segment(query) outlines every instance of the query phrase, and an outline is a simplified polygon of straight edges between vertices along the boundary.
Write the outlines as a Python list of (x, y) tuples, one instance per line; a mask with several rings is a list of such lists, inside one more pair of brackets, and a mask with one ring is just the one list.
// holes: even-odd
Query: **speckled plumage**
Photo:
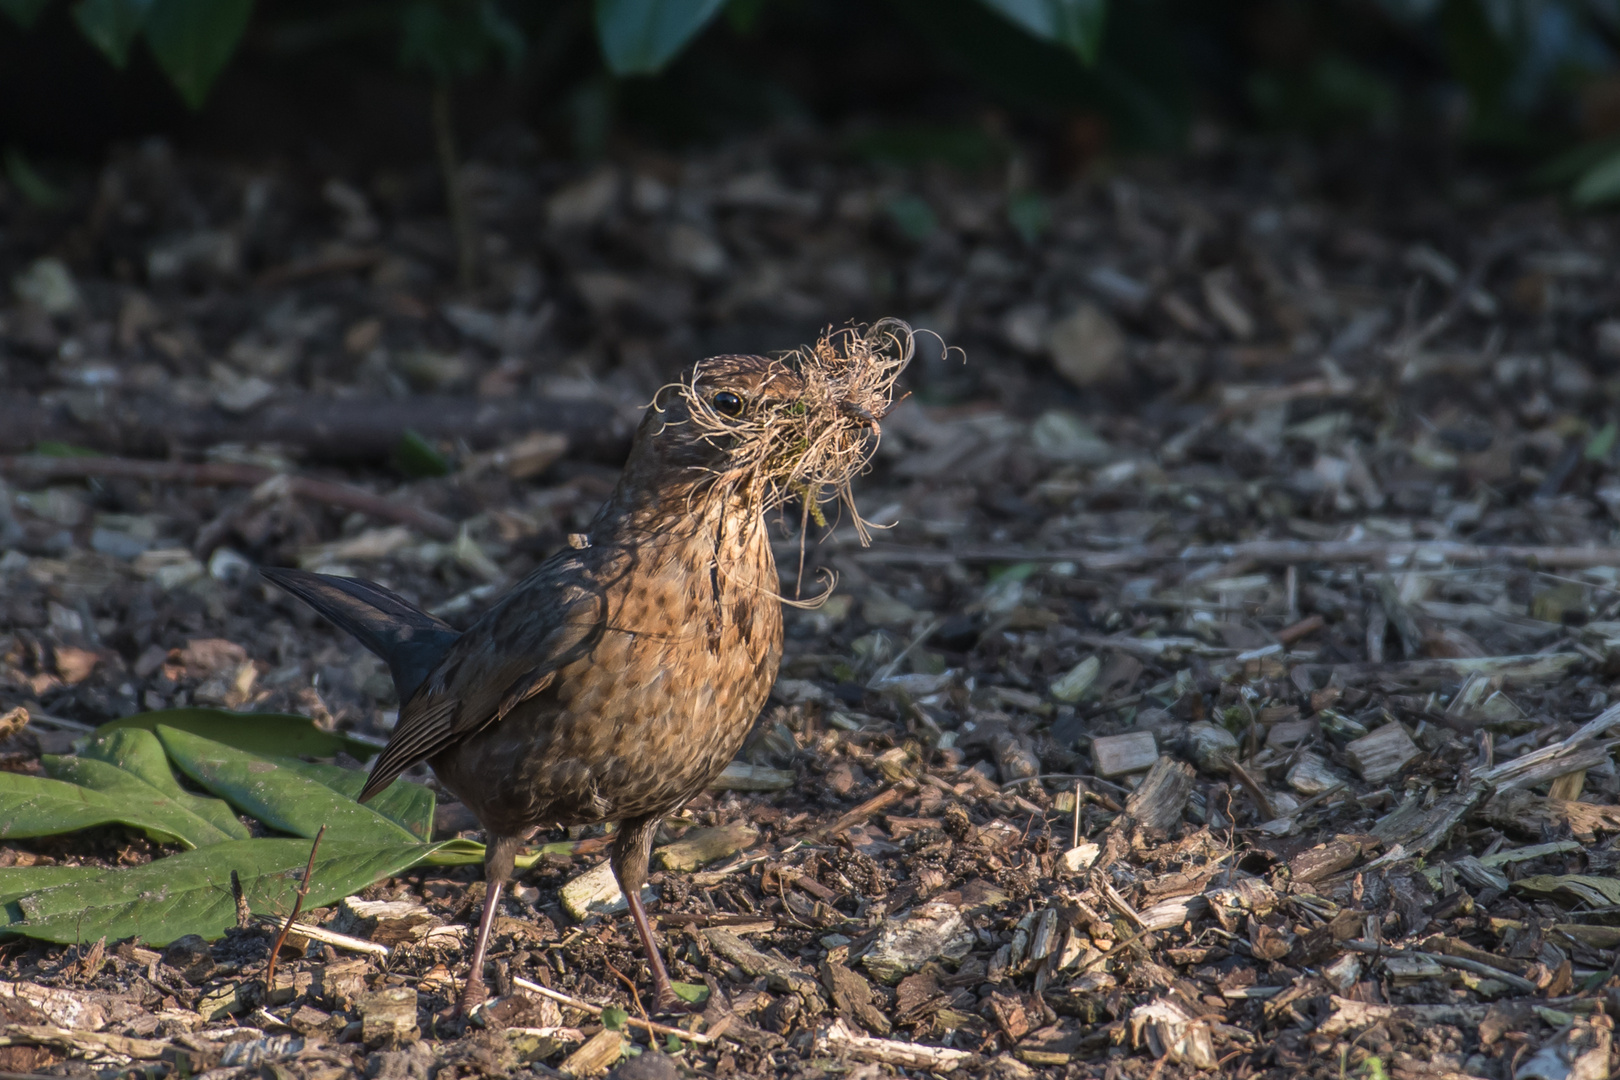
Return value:
[[(589, 525), (586, 546), (550, 557), (461, 635), (376, 586), (293, 571), (266, 571), (271, 580), (305, 599), (390, 662), (404, 698), (399, 725), (374, 766), (363, 800), (414, 764), (426, 759), (445, 786), (475, 813), (491, 837), (486, 873), (491, 886), (463, 1007), (482, 1000), (481, 961), (500, 886), (509, 878), (519, 842), (533, 827), (618, 822), (612, 861), (649, 955), (655, 989), (663, 1006), (674, 1000), (637, 894), (645, 879), (650, 841), (658, 821), (711, 783), (732, 759), (769, 693), (781, 658), (782, 622), (777, 577), (758, 485), (715, 483), (726, 466), (726, 445), (690, 422), (688, 398), (667, 387), (643, 419), (618, 488)], [(720, 357), (700, 364), (689, 385), (702, 396), (731, 390), (748, 402), (793, 398), (801, 383), (790, 366), (760, 357)]]

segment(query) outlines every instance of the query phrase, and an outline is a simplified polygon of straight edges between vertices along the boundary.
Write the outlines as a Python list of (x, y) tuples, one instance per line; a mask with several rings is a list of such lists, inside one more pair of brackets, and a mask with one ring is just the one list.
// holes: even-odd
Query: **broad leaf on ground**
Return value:
[(274, 829), (312, 839), (324, 825), (330, 838), (386, 844), (417, 842), (417, 838), (396, 822), (281, 763), (175, 728), (160, 725), (156, 733), (172, 760), (192, 780)]
[(144, 821), (160, 823), (160, 828), (148, 831), (152, 838), (160, 841), (177, 840), (189, 848), (198, 848), (238, 838), (192, 812), (138, 777), (106, 762), (78, 756), (43, 755), (42, 762), (49, 777), (93, 791), (137, 812)]
[(365, 759), (377, 753), (380, 747), (348, 736), (321, 731), (311, 718), (294, 714), (234, 712), (222, 709), (191, 707), (141, 713), (102, 725), (97, 729), (97, 733), (136, 728), (154, 732), (161, 725), (198, 735), (229, 746), (266, 756), (297, 756), (332, 757), (341, 751)]
[[(8, 926), (11, 931), (52, 942), (92, 941), (104, 935), (110, 940), (139, 936), (145, 944), (161, 947), (189, 933), (215, 940), (237, 922), (230, 880), (231, 870), (237, 871), (249, 906), (256, 914), (284, 915), (290, 912), (311, 852), (308, 839), (256, 839), (227, 842), (165, 858), (139, 867), (111, 869), (31, 892), (16, 902), (25, 921)], [(334, 839), (329, 836), (320, 844), (305, 908), (326, 905), (415, 865), (435, 850), (435, 845)]]
[(173, 805), (157, 806), (150, 802), (133, 802), (126, 797), (116, 797), (63, 781), (0, 771), (0, 840), (55, 835), (103, 825), (118, 824), (144, 830), (155, 839), (166, 841), (180, 838), (172, 831), (178, 824), (172, 813)]
[(194, 814), (212, 824), (230, 839), (249, 839), (251, 834), (226, 801), (185, 790), (174, 775), (163, 747), (153, 732), (135, 727), (107, 732), (103, 727), (80, 749), (80, 756), (108, 763), (134, 775)]
[[(432, 790), (422, 785), (403, 780), (396, 780), (364, 805), (402, 826), (420, 840), (431, 839), (436, 799)], [(367, 772), (342, 768), (338, 766), (304, 762), (291, 758), (275, 758), (276, 763), (328, 787), (349, 799), (357, 799), (368, 777)]]

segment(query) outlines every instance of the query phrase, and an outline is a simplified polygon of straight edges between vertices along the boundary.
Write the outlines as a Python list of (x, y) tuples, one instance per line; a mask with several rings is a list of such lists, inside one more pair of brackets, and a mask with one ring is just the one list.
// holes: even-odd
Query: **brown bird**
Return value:
[(869, 458), (898, 373), (911, 355), (911, 331), (902, 323), (886, 320), (864, 334), (846, 330), (783, 359), (724, 355), (700, 362), (681, 380), (660, 390), (639, 426), (623, 476), (576, 546), (546, 560), (463, 633), (371, 582), (283, 569), (264, 569), (267, 579), (302, 599), (389, 664), (402, 703), (399, 719), (359, 798), (363, 803), (416, 763), (427, 761), (445, 787), (473, 811), (488, 834), (485, 901), (460, 1008), (465, 1014), (487, 998), (482, 969), (491, 927), (521, 843), (536, 827), (617, 822), (610, 860), (647, 956), (655, 999), (663, 1011), (679, 1008), (640, 897), (654, 832), (662, 819), (712, 783), (736, 753), (774, 683), (783, 647), (780, 586), (765, 514), (796, 497), (803, 527), (825, 501), (844, 502), (860, 528), (848, 484)]

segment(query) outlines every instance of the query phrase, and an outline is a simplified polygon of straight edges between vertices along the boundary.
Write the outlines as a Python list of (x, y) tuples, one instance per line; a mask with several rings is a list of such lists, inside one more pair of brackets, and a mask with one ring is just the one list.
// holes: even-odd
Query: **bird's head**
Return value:
[(850, 496), (850, 481), (864, 469), (876, 447), (882, 419), (894, 405), (894, 381), (913, 355), (911, 327), (897, 320), (886, 320), (862, 331), (850, 329), (827, 334), (817, 344), (777, 358), (746, 355), (719, 356), (700, 361), (679, 381), (662, 388), (639, 429), (631, 463), (678, 469), (695, 489), (757, 503), (762, 512), (777, 508), (792, 497), (802, 501), (809, 516), (820, 518), (819, 504), (842, 501), (860, 524)]

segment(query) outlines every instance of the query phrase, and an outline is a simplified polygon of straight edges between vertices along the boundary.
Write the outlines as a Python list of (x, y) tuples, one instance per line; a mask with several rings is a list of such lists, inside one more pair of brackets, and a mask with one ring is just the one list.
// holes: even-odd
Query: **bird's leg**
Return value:
[(652, 979), (656, 1009), (660, 1012), (684, 1011), (688, 1005), (674, 993), (654, 932), (639, 895), (646, 880), (651, 840), (661, 818), (655, 815), (622, 822), (616, 835), (611, 857), (611, 865), (627, 903), (643, 947)]
[(491, 835), (486, 857), (486, 893), (468, 977), (458, 1004), (458, 1011), (466, 1017), (489, 997), (483, 977), (483, 968), (489, 939), (504, 887), (511, 880), (517, 851), (521, 843), (521, 836)]

